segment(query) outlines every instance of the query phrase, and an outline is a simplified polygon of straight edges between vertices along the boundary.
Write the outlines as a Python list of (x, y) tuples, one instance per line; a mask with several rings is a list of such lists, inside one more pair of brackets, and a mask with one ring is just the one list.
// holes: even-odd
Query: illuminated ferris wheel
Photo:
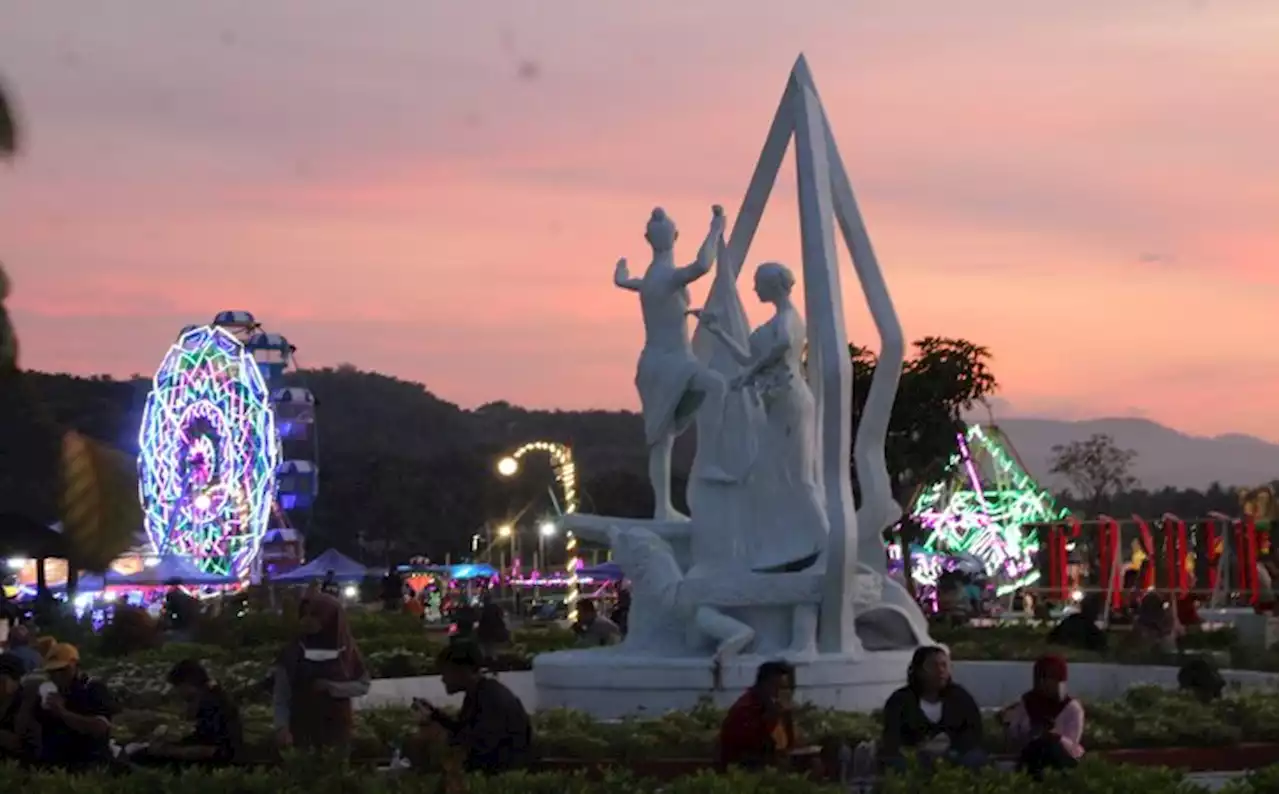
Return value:
[(283, 335), (266, 332), (249, 311), (222, 311), (209, 326), (187, 326), (157, 372), (146, 405), (140, 439), (139, 475), (148, 536), (155, 551), (191, 557), (203, 570), (248, 578), (257, 572), (263, 540), (275, 534), (293, 533), (305, 523), (318, 492), (318, 437), (316, 433), (316, 401), (309, 389), (287, 383), (287, 372), (293, 367), (296, 350)]
[(161, 362), (145, 405), (139, 439), (139, 486), (146, 533), (158, 554), (176, 554), (189, 558), (206, 572), (245, 578), (251, 572), (272, 511), (279, 458), (279, 442), (268, 390), (259, 370), (241, 343), (225, 329), (208, 326), (186, 329)]

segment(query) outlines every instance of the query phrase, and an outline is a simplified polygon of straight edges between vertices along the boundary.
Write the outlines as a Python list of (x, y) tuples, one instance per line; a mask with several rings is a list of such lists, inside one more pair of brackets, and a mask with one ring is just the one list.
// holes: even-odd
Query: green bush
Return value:
[(99, 645), (103, 653), (115, 656), (125, 656), (159, 648), (163, 641), (158, 622), (144, 610), (134, 607), (121, 605), (116, 607), (109, 622), (103, 627), (100, 633)]
[(1280, 769), (1275, 764), (1264, 769), (1252, 771), (1244, 777), (1229, 781), (1226, 785), (1219, 790), (1221, 794), (1274, 794), (1280, 787)]
[(952, 767), (942, 768), (929, 777), (917, 770), (901, 775), (888, 777), (879, 788), (880, 794), (919, 794), (926, 791), (935, 794), (970, 792), (985, 794), (1025, 794), (1032, 791), (1042, 794), (1188, 794), (1198, 794), (1205, 789), (1185, 781), (1178, 773), (1167, 769), (1114, 765), (1094, 760), (1086, 761), (1068, 773), (1047, 775), (1043, 782), (1034, 782), (1022, 775), (988, 768), (976, 773)]
[[(117, 776), (95, 775), (74, 778), (59, 774), (26, 771), (14, 766), (0, 767), (0, 790), (36, 794), (167, 794), (174, 791), (193, 794), (438, 794), (442, 787), (438, 777), (413, 773), (386, 775), (316, 763), (313, 759), (298, 759), (277, 769), (189, 772), (179, 775), (146, 770)], [(1089, 762), (1066, 775), (1052, 775), (1039, 784), (1019, 775), (988, 770), (975, 774), (956, 769), (943, 769), (927, 780), (919, 773), (888, 778), (876, 789), (881, 794), (1018, 794), (1033, 791), (1044, 794), (1198, 794), (1205, 790), (1166, 770), (1118, 766)], [(466, 780), (466, 794), (652, 794), (659, 789), (666, 794), (838, 794), (840, 786), (766, 770), (760, 773), (733, 772), (722, 776), (706, 772), (660, 783), (623, 774), (607, 773), (602, 778), (576, 774), (513, 774), (494, 778), (472, 777)], [(1246, 779), (1231, 782), (1222, 791), (1232, 794), (1257, 794), (1275, 792), (1277, 770), (1273, 767)]]

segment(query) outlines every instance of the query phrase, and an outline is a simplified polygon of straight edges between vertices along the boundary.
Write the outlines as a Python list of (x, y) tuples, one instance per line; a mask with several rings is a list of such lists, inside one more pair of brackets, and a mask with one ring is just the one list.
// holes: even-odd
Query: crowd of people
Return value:
[[(45, 637), (43, 647), (28, 645), (25, 625), (11, 630), (7, 649), (0, 657), (0, 760), (76, 772), (97, 769), (123, 770), (133, 766), (214, 766), (243, 763), (243, 736), (239, 707), (197, 659), (180, 660), (168, 674), (168, 683), (185, 705), (193, 730), (176, 741), (117, 748), (111, 741), (112, 721), (119, 711), (106, 685), (82, 672), (77, 648)], [(308, 592), (299, 608), (299, 635), (281, 649), (270, 680), (276, 745), (282, 750), (322, 753), (328, 758), (343, 758), (350, 754), (354, 726), (353, 701), (369, 691), (370, 676), (340, 600), (318, 588)], [(437, 662), (447, 693), (465, 695), (456, 717), (422, 700), (414, 704), (423, 724), (422, 736), (449, 745), (461, 771), (500, 772), (525, 765), (533, 739), (530, 719), (516, 696), (496, 679), (482, 674), (484, 659), (477, 645), (461, 641), (446, 648)]]
[[(16, 624), (9, 632), (7, 649), (0, 657), (0, 759), (73, 771), (138, 766), (218, 766), (245, 762), (239, 707), (197, 659), (181, 660), (170, 671), (167, 681), (184, 704), (193, 729), (183, 738), (120, 749), (111, 744), (112, 721), (119, 711), (106, 685), (83, 673), (77, 648), (45, 636), (34, 642), (26, 625)], [(1067, 692), (1068, 666), (1063, 658), (1048, 652), (1034, 663), (1027, 693), (992, 717), (983, 713), (973, 696), (953, 678), (947, 650), (937, 646), (917, 649), (905, 674), (905, 685), (890, 696), (883, 707), (883, 731), (877, 743), (859, 750), (879, 770), (894, 772), (915, 763), (928, 768), (942, 761), (974, 769), (988, 764), (986, 729), (997, 728), (1019, 767), (1037, 777), (1049, 769), (1071, 769), (1083, 755), (1084, 707)], [(351, 751), (354, 723), (353, 700), (369, 692), (372, 680), (340, 599), (320, 587), (312, 587), (299, 604), (297, 637), (282, 646), (269, 680), (276, 745), (281, 749), (345, 759)], [(462, 707), (455, 715), (421, 699), (412, 703), (421, 725), (407, 748), (415, 766), (432, 758), (459, 772), (498, 773), (524, 767), (531, 761), (534, 738), (530, 718), (519, 698), (497, 679), (484, 672), (496, 644), (508, 637), (502, 610), (490, 602), (482, 605), (473, 627), (455, 636), (436, 661), (446, 693), (463, 695)], [(796, 672), (784, 661), (761, 664), (754, 685), (728, 710), (719, 735), (717, 758), (721, 766), (795, 765), (805, 755), (791, 715)], [(1063, 619), (1050, 636), (1050, 643), (1100, 650), (1107, 638), (1095, 622), (1099, 601), (1086, 598), (1079, 613)], [(574, 629), (584, 647), (610, 645), (625, 636), (626, 614), (604, 617), (592, 601), (582, 601)], [(1212, 665), (1199, 659), (1185, 666), (1178, 677), (1182, 687), (1207, 700), (1220, 696), (1224, 684)], [(1147, 605), (1134, 630), (1167, 632), (1168, 617)]]

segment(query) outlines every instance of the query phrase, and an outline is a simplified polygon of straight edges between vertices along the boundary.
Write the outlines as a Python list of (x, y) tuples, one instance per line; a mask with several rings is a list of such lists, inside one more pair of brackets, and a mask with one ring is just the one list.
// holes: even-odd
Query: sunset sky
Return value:
[[(464, 407), (501, 399), (536, 407), (636, 407), (632, 378), (642, 333), (635, 296), (611, 287), (613, 263), (625, 254), (638, 272), (647, 261), (642, 229), (651, 207), (663, 205), (684, 230), (678, 256), (691, 260), (715, 202), (736, 213), (794, 58), (805, 51), (908, 336), (959, 335), (992, 348), (1004, 415), (1145, 416), (1191, 433), (1277, 435), (1277, 105), (1277, 3), (1273, 0), (932, 0), (712, 0), (629, 3), (600, 0), (222, 0), (208, 3), (165, 0), (0, 0), (0, 79), (16, 97), (27, 135), (25, 155), (0, 171), (0, 255), (14, 283), (13, 308), (26, 368), (121, 375), (151, 373), (179, 328), (225, 308), (246, 309), (297, 345), (302, 366), (350, 364), (415, 380)], [(747, 261), (800, 262), (793, 173), (787, 165)], [(844, 271), (851, 338), (877, 346), (850, 268)]]

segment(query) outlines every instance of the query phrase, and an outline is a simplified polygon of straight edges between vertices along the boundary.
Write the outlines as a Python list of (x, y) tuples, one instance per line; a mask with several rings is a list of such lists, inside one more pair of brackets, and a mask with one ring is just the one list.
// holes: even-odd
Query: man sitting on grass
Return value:
[(718, 742), (718, 767), (736, 766), (748, 769), (784, 765), (795, 745), (795, 729), (791, 714), (792, 694), (794, 690), (794, 670), (787, 662), (774, 661), (761, 664), (757, 671), (755, 684), (742, 695), (729, 710), (721, 726)]
[(189, 716), (194, 720), (194, 731), (174, 744), (152, 744), (141, 752), (130, 756), (130, 761), (144, 765), (202, 765), (215, 766), (232, 764), (239, 758), (242, 744), (242, 724), (237, 706), (199, 661), (191, 658), (178, 662), (168, 674), (168, 682), (187, 707)]
[(82, 771), (111, 764), (113, 757), (110, 747), (111, 719), (117, 712), (117, 707), (105, 684), (84, 674), (79, 667), (79, 652), (75, 646), (59, 642), (45, 656), (43, 667), (49, 682), (39, 688), (40, 699), (35, 717), (38, 726), (37, 757), (42, 764), (72, 771)]
[(21, 682), (26, 671), (24, 662), (13, 653), (0, 653), (0, 765), (6, 761), (25, 760), (29, 757), (31, 718), (38, 695), (29, 687), (24, 689)]
[(531, 721), (522, 703), (514, 693), (498, 680), (482, 673), (482, 659), (479, 649), (471, 643), (458, 643), (445, 647), (438, 659), (438, 666), (447, 694), (466, 693), (457, 717), (450, 716), (426, 701), (415, 701), (414, 706), (429, 727), (434, 726), (444, 730), (451, 744), (463, 757), (463, 771), (487, 774), (498, 774), (523, 767), (529, 762), (532, 739)]

